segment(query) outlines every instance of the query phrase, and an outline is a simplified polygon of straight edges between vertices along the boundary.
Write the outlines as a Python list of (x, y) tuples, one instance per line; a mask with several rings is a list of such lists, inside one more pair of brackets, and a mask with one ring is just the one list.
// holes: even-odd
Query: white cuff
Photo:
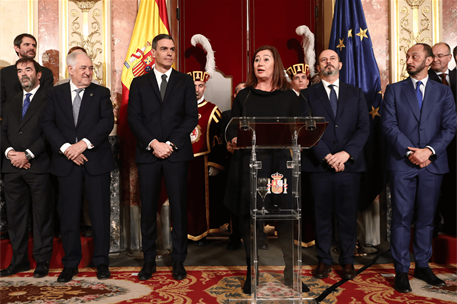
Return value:
[(36, 157), (35, 156), (31, 151), (32, 150), (26, 149), (27, 152), (31, 155), (32, 159)]
[(90, 141), (88, 139), (84, 138), (82, 139), (86, 144), (88, 149), (93, 149), (94, 147)]
[(10, 147), (6, 149), (5, 153), (5, 157), (9, 160), (8, 156), (7, 156), (10, 150), (11, 152), (11, 150), (15, 151), (14, 148)]
[(426, 148), (428, 148), (432, 151), (432, 155), (435, 155), (436, 154), (434, 149), (430, 146), (426, 146)]
[(150, 141), (146, 149), (147, 150), (151, 150), (152, 148), (151, 147), (151, 143), (155, 140), (157, 139), (152, 139), (154, 140)]
[(64, 154), (67, 148), (68, 148), (72, 145), (68, 143), (66, 143), (62, 145), (60, 149), (61, 153)]

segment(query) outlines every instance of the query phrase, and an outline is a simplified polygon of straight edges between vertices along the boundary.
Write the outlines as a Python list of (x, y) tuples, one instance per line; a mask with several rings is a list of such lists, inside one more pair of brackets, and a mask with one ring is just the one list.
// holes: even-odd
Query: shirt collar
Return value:
[[(72, 81), (70, 77), (70, 82), (69, 80), (71, 90), (72, 92), (78, 89), (79, 89)], [(86, 88), (82, 88), (84, 91), (87, 87)]]
[(155, 74), (156, 77), (160, 79), (163, 74), (167, 75), (167, 81), (169, 81), (172, 70), (172, 68), (171, 68), (164, 73), (162, 73), (158, 71), (154, 68), (153, 70)]
[(327, 87), (332, 84), (333, 85), (337, 87), (338, 89), (339, 87), (339, 77), (334, 83), (330, 83), (322, 79), (323, 80), (321, 80), (324, 86), (324, 87), (328, 88)]
[(199, 104), (205, 100), (204, 95), (197, 101), (197, 104)]
[(23, 96), (24, 96), (29, 93), (31, 93), (33, 98), (33, 95), (34, 97), (36, 93), (40, 87), (40, 85), (38, 85), (38, 86), (29, 92), (28, 92), (24, 90), (23, 91)]
[[(445, 72), (447, 76), (448, 74), (449, 76), (450, 71), (448, 68)], [(444, 72), (434, 72), (438, 75), (440, 75)]]
[[(425, 87), (429, 78), (428, 74), (425, 78), (420, 80), (422, 83), (424, 86)], [(416, 84), (419, 80), (415, 79), (416, 78), (411, 77), (412, 83), (413, 81), (414, 88), (416, 88)]]

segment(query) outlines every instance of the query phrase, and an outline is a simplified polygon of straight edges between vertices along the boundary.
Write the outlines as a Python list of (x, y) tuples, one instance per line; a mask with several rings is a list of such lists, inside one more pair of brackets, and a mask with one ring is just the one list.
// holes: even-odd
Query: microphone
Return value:
[[(315, 130), (316, 128), (316, 122), (314, 119), (310, 119), (305, 121), (305, 126), (306, 130), (311, 131)], [(309, 117), (313, 118), (312, 117), (312, 110), (309, 101), (304, 94), (300, 91), (300, 94), (307, 104), (308, 106), (308, 111)]]
[(249, 91), (247, 96), (245, 100), (244, 99), (243, 110), (243, 117), (241, 121), (240, 122), (240, 129), (244, 130), (242, 131), (247, 131), (249, 128), (248, 123), (248, 119), (246, 117), (246, 103), (251, 93), (251, 91)]

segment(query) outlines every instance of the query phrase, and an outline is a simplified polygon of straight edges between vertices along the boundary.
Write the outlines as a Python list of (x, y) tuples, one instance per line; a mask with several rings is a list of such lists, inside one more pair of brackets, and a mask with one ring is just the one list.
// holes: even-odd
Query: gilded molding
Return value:
[(83, 47), (93, 62), (94, 68), (94, 73), (93, 78), (99, 81), (101, 85), (111, 87), (111, 42), (110, 38), (111, 34), (111, 15), (109, 10), (111, 2), (110, 0), (63, 0), (59, 1), (60, 9), (60, 19), (62, 23), (61, 38), (60, 63), (61, 61), (61, 74), (64, 78), (68, 77), (65, 60), (66, 54), (71, 47), (78, 46)]
[(391, 66), (391, 82), (396, 82), (404, 79), (408, 77), (406, 69), (406, 54), (408, 49), (413, 45), (417, 43), (426, 43), (430, 45), (440, 41), (440, 23), (441, 9), (439, 0), (390, 0), (390, 8), (391, 44), (390, 48), (391, 58), (390, 62)]

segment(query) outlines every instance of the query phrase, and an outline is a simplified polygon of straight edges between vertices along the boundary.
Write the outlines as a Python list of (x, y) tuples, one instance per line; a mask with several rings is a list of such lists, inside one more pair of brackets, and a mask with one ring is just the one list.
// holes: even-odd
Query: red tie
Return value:
[(449, 85), (446, 79), (447, 74), (446, 73), (442, 73), (442, 74), (437, 75), (440, 76), (442, 80), (442, 83), (447, 86), (449, 86)]

